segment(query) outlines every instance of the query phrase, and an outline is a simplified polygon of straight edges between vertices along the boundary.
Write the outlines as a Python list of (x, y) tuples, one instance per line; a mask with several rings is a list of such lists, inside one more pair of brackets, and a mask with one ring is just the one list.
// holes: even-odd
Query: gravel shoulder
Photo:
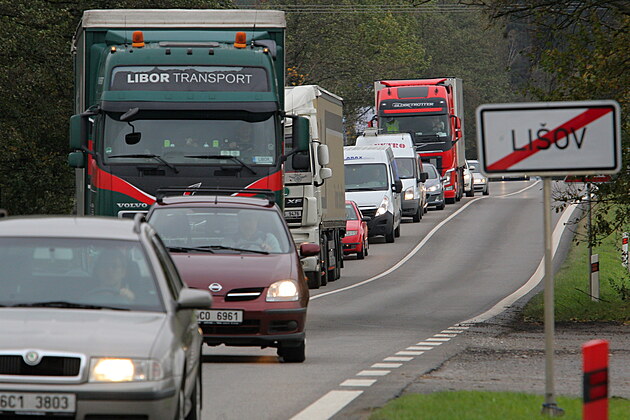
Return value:
[[(417, 377), (402, 393), (430, 393), (439, 391), (458, 390), (507, 391), (545, 395), (545, 355), (544, 326), (521, 322), (517, 310), (511, 310), (484, 323), (474, 325), (457, 340), (465, 340), (463, 350), (447, 360), (440, 367)], [(630, 325), (594, 323), (555, 324), (554, 354), (555, 394), (561, 396), (582, 397), (582, 345), (590, 340), (603, 339), (609, 341), (609, 396), (630, 399)]]

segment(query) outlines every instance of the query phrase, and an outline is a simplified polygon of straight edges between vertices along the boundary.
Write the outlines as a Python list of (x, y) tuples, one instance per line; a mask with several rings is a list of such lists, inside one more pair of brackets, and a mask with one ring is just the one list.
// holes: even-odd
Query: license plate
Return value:
[(19, 413), (23, 412), (44, 413), (72, 413), (76, 412), (76, 396), (72, 394), (32, 393), (8, 392), (0, 392), (0, 412), (14, 412)]
[(197, 316), (197, 320), (199, 323), (210, 324), (241, 324), (243, 320), (243, 311), (237, 310), (207, 310), (203, 311), (198, 311)]
[(302, 216), (302, 210), (285, 210), (284, 213), (284, 217), (287, 218), (301, 218)]

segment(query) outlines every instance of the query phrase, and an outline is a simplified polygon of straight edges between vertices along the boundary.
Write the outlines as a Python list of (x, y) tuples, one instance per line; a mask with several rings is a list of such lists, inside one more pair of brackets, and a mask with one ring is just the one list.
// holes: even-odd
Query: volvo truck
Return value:
[(375, 98), (379, 132), (385, 133), (406, 132), (412, 134), (416, 150), (423, 161), (433, 164), (444, 178), (444, 193), (447, 204), (460, 200), (464, 191), (465, 146), (464, 131), (464, 113), (462, 80), (458, 78), (444, 77), (442, 78), (406, 80), (388, 80), (375, 82)]
[[(76, 169), (76, 214), (133, 217), (135, 213), (146, 212), (154, 201), (158, 188), (214, 188), (235, 191), (258, 189), (274, 191), (279, 206), (285, 204), (282, 169), (284, 160), (284, 124), (289, 119), (284, 110), (285, 16), (282, 11), (260, 10), (119, 10), (85, 10), (73, 40), (75, 115), (70, 118), (70, 166)], [(307, 147), (308, 129), (306, 120), (295, 119), (295, 150)]]
[[(310, 130), (308, 150), (290, 155), (285, 164), (284, 178), (287, 191), (284, 214), (296, 243), (310, 242), (320, 244), (321, 255), (302, 259), (303, 268), (308, 278), (309, 287), (317, 288), (339, 278), (343, 264), (343, 248), (342, 239), (345, 232), (346, 222), (343, 149), (344, 145), (342, 99), (316, 85), (285, 87), (285, 104), (287, 111), (294, 115), (308, 119)], [(288, 126), (287, 135), (287, 151), (292, 151), (290, 146), (291, 134)]]

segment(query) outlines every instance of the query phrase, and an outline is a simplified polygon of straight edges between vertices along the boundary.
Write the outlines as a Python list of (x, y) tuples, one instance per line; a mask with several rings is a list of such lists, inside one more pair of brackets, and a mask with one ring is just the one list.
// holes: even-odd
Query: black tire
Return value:
[(202, 418), (201, 414), (202, 402), (202, 393), (201, 372), (197, 376), (192, 394), (191, 401), (191, 409), (185, 420), (201, 420)]
[(448, 204), (455, 204), (456, 200), (456, 198), (445, 198), (445, 203)]
[(394, 243), (395, 241), (395, 236), (393, 226), (391, 231), (385, 235), (385, 239), (386, 243)]
[(305, 361), (305, 342), (301, 341), (298, 346), (286, 346), (281, 343), (277, 349), (277, 353), (283, 363), (301, 363)]
[(357, 259), (360, 260), (364, 259), (365, 257), (365, 246), (364, 244), (361, 251), (356, 253)]
[(443, 203), (439, 205), (435, 208), (438, 210), (444, 210), (445, 208), (445, 204)]
[(466, 196), (469, 197), (473, 197), (474, 195), (474, 189), (470, 189), (472, 190), (468, 192), (466, 192)]
[(419, 223), (422, 218), (424, 211), (425, 210), (419, 207), (417, 210), (416, 214), (414, 214), (412, 219), (414, 223)]
[(328, 269), (327, 271), (328, 263), (328, 257), (326, 245), (326, 240), (321, 240), (320, 247), (323, 253), (320, 257), (321, 257), (320, 270), (320, 286), (326, 286), (328, 282)]
[(368, 256), (369, 254), (369, 241), (367, 238), (364, 242), (364, 252), (365, 256)]
[(397, 228), (394, 231), (395, 238), (396, 237), (400, 237), (400, 223)]
[(321, 271), (316, 271), (312, 272), (305, 272), (305, 274), (307, 278), (307, 282), (309, 289), (319, 289), (322, 284), (322, 280)]
[(483, 195), (489, 195), (489, 190), (487, 187), (487, 189), (483, 191)]

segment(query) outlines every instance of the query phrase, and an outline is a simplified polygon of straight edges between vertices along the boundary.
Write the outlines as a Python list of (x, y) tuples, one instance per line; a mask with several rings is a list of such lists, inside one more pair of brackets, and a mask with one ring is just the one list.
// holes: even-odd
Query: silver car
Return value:
[(109, 218), (33, 217), (29, 218), (2, 218), (0, 226), (0, 415), (48, 415), (74, 419), (201, 419), (201, 353), (202, 337), (198, 328), (194, 309), (208, 309), (213, 299), (207, 291), (193, 290), (185, 286), (166, 250), (152, 227), (141, 219), (123, 220)]
[(469, 160), (468, 165), (472, 173), (473, 177), (473, 181), (474, 191), (480, 191), (484, 195), (489, 195), (489, 191), (488, 178), (480, 172), (480, 163), (476, 160)]

